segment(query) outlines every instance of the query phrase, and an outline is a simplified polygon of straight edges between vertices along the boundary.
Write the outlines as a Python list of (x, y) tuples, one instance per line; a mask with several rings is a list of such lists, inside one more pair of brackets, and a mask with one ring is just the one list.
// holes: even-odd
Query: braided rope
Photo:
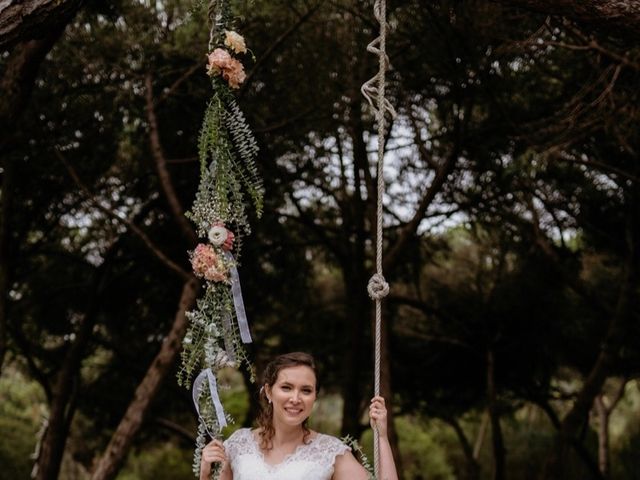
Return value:
[[(386, 0), (376, 0), (374, 4), (374, 14), (380, 26), (380, 35), (367, 46), (367, 51), (378, 56), (379, 60), (379, 66), (378, 73), (364, 84), (361, 89), (363, 95), (376, 113), (378, 147), (377, 152), (377, 181), (376, 272), (369, 281), (367, 289), (370, 297), (375, 301), (374, 392), (375, 397), (380, 395), (381, 349), (381, 335), (382, 317), (381, 300), (388, 295), (389, 287), (383, 276), (382, 267), (383, 233), (383, 206), (384, 184), (383, 170), (384, 150), (384, 142), (386, 127), (385, 115), (388, 113), (393, 117), (397, 116), (395, 110), (385, 96), (386, 82), (386, 72), (389, 62), (386, 52), (386, 32), (387, 28), (386, 15)], [(374, 467), (375, 477), (379, 479), (379, 437), (377, 429), (374, 429)]]

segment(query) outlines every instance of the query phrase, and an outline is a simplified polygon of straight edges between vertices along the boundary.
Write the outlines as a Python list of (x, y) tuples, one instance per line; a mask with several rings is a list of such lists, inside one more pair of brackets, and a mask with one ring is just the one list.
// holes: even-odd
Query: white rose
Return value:
[(211, 243), (216, 246), (220, 246), (224, 244), (228, 236), (228, 232), (226, 228), (218, 225), (219, 226), (212, 226), (208, 233), (208, 237)]

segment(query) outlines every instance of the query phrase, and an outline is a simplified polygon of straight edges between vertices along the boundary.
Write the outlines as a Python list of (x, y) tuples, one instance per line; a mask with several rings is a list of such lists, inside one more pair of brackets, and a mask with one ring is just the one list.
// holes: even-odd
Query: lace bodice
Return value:
[(233, 480), (330, 480), (333, 474), (336, 456), (342, 454), (351, 449), (336, 438), (328, 435), (318, 434), (307, 444), (298, 446), (294, 452), (286, 456), (282, 462), (276, 465), (267, 464), (251, 429), (244, 428), (236, 431), (224, 442), (226, 452), (230, 460), (233, 473)]

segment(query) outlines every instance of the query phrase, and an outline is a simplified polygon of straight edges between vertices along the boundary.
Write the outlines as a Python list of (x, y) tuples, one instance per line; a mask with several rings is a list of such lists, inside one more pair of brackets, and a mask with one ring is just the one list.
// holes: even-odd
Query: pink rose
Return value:
[(223, 69), (222, 74), (223, 78), (228, 82), (230, 87), (235, 89), (239, 88), (246, 78), (246, 75), (242, 63), (237, 60), (232, 58), (229, 63), (227, 68)]
[(246, 77), (242, 63), (233, 57), (225, 50), (221, 48), (216, 48), (214, 51), (207, 55), (208, 61), (207, 68), (207, 72), (209, 76), (221, 75), (229, 84), (230, 88), (239, 88), (240, 84), (243, 83)]
[(211, 76), (218, 75), (226, 69), (229, 65), (232, 60), (231, 56), (225, 49), (217, 48), (206, 57), (208, 58), (207, 73)]
[(211, 281), (222, 282), (227, 280), (228, 271), (221, 258), (216, 253), (214, 249), (211, 245), (202, 244), (198, 244), (196, 248), (192, 253), (190, 257), (193, 270), (196, 276)]
[(227, 251), (231, 251), (233, 248), (233, 244), (235, 237), (233, 233), (231, 231), (227, 230), (227, 237), (225, 241), (222, 246), (223, 249)]

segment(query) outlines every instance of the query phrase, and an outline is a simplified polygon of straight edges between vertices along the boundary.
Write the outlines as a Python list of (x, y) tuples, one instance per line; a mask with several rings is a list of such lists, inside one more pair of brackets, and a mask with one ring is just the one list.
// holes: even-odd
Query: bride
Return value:
[[(259, 427), (254, 430), (245, 428), (237, 430), (224, 443), (215, 439), (203, 449), (200, 480), (208, 480), (213, 462), (221, 463), (220, 480), (368, 480), (368, 473), (350, 452), (350, 448), (337, 438), (310, 430), (306, 424), (317, 395), (317, 383), (315, 363), (312, 357), (305, 353), (296, 352), (279, 356), (267, 365), (263, 377), (263, 387), (260, 391), (261, 414), (258, 420)], [(377, 428), (380, 442), (380, 480), (397, 480), (397, 474), (387, 434), (387, 412), (383, 397), (374, 397), (371, 401), (369, 412), (372, 427)]]

